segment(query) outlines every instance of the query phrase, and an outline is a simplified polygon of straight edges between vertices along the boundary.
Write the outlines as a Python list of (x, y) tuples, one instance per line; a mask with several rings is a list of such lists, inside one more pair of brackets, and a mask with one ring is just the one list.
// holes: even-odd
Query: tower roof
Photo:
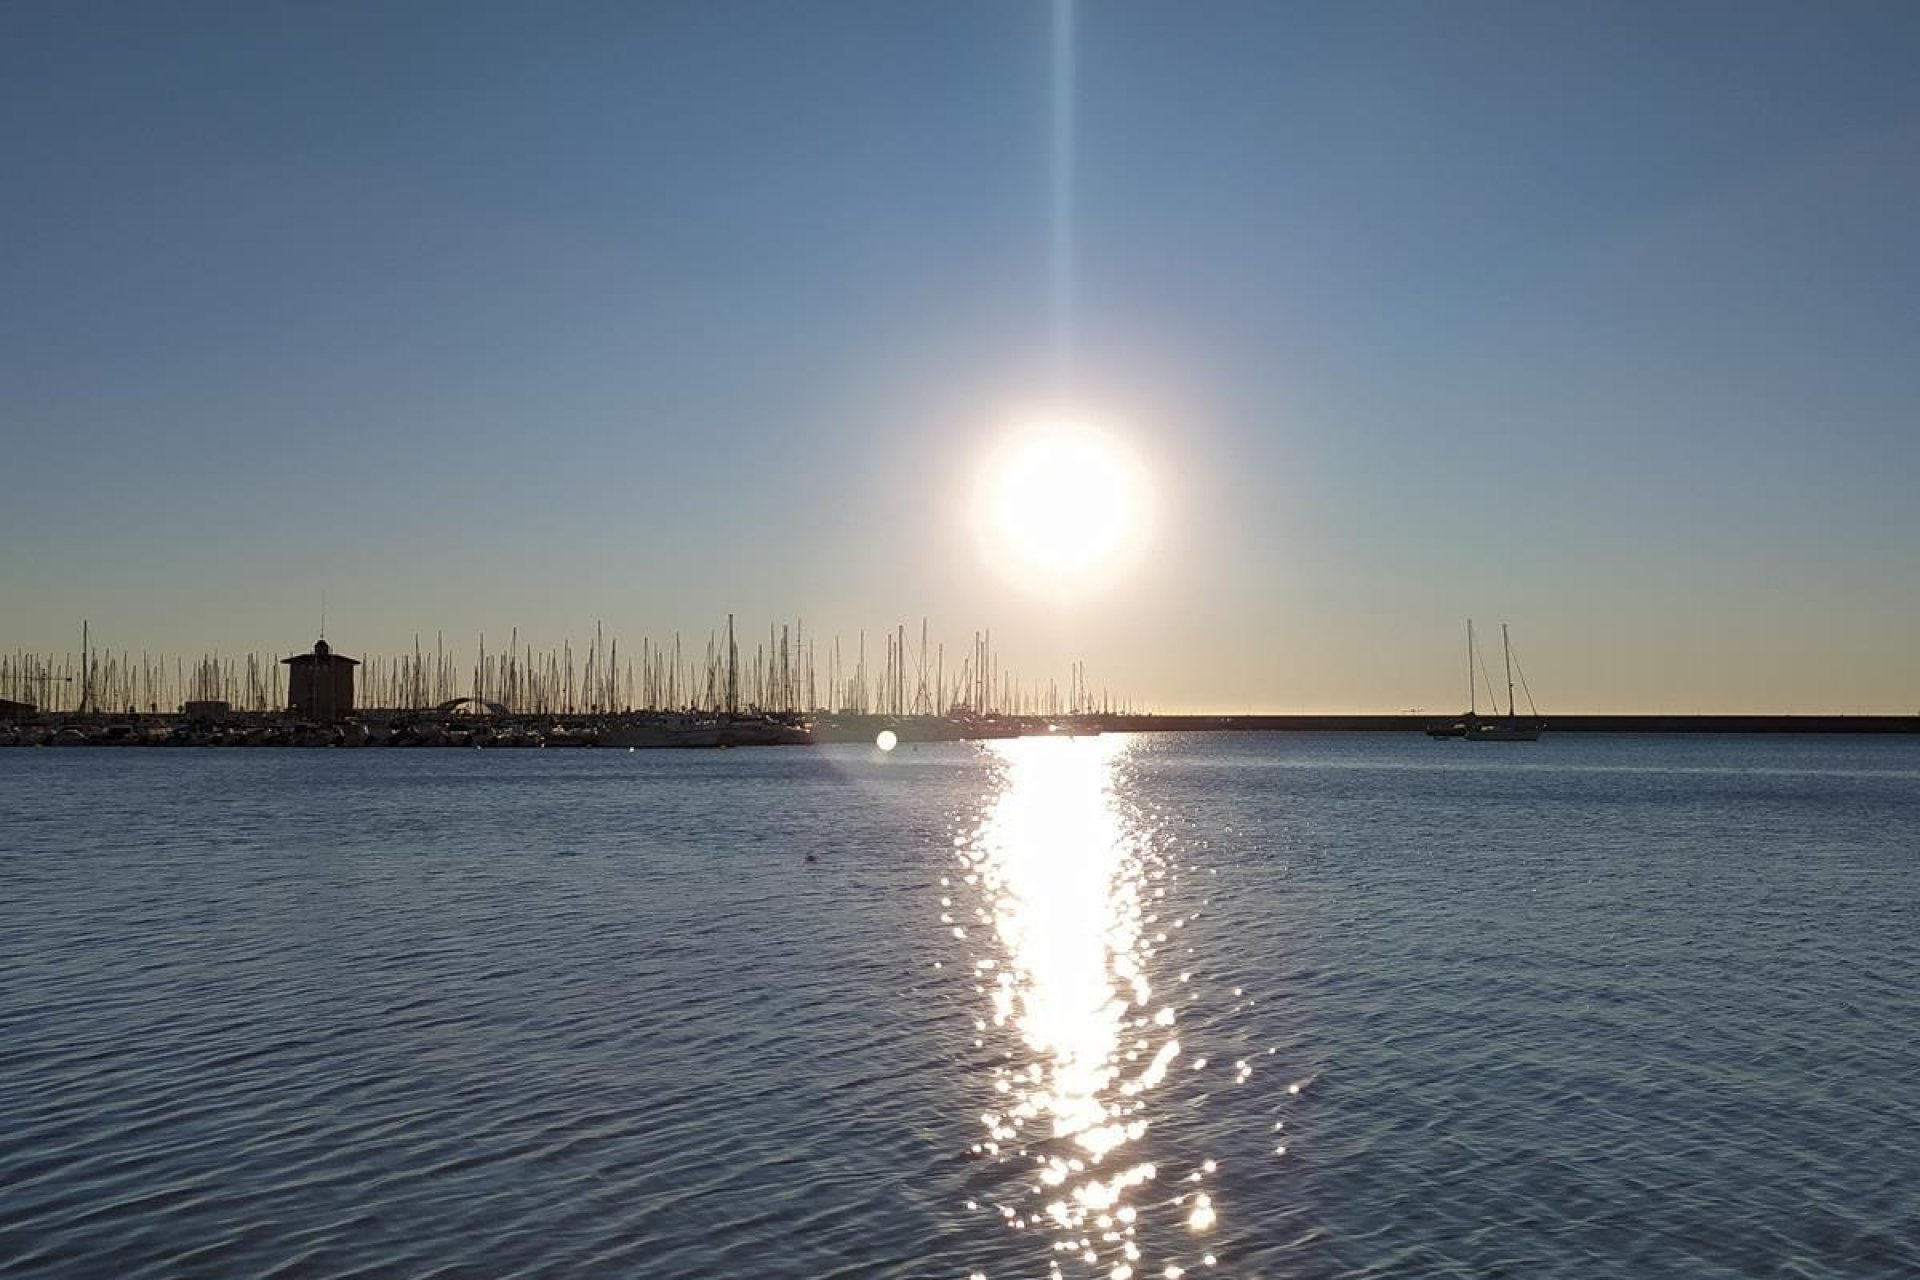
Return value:
[(359, 665), (358, 660), (342, 655), (334, 654), (326, 641), (322, 638), (316, 641), (313, 650), (309, 653), (299, 654), (280, 660), (284, 665), (301, 665), (314, 663)]

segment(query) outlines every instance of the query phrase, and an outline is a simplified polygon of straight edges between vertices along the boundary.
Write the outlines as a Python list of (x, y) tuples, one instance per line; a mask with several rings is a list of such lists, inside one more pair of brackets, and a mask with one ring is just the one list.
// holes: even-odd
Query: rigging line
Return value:
[(1486, 671), (1484, 654), (1477, 653), (1476, 657), (1480, 667), (1480, 672), (1488, 689), (1492, 709), (1491, 714), (1498, 717), (1499, 711), (1499, 700), (1497, 696), (1496, 687), (1490, 676)]
[(1530, 715), (1538, 718), (1538, 712), (1529, 688), (1527, 684), (1523, 666), (1520, 661), (1518, 654), (1514, 651), (1513, 656), (1514, 666), (1519, 676), (1522, 689), (1529, 701)]

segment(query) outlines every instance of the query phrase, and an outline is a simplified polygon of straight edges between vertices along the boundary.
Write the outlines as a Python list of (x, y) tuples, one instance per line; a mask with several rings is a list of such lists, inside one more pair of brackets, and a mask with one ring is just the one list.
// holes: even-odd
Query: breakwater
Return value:
[[(563, 748), (637, 749), (784, 746), (875, 741), (889, 733), (896, 744), (1058, 735), (1191, 732), (1419, 733), (1433, 721), (1422, 715), (1243, 715), (1215, 716), (1090, 714), (1066, 717), (967, 714), (904, 716), (856, 713), (717, 716), (690, 712), (544, 716), (373, 711), (339, 724), (320, 725), (269, 713), (233, 713), (213, 719), (178, 715), (36, 715), (0, 725), (0, 746), (216, 747)], [(1546, 734), (1920, 734), (1920, 715), (1625, 715), (1543, 716)]]
[(597, 715), (541, 716), (435, 712), (374, 712), (331, 724), (316, 724), (280, 714), (232, 712), (213, 717), (180, 714), (32, 716), (0, 725), (0, 747), (227, 747), (536, 748), (658, 749), (812, 745), (817, 743), (878, 742), (885, 733), (891, 744), (993, 739), (1050, 734), (1094, 734), (1102, 731), (1095, 717), (1058, 718), (992, 715), (902, 716), (854, 713), (805, 715), (781, 714), (620, 713)]
[[(1920, 715), (1873, 714), (1629, 714), (1547, 715), (1531, 718), (1550, 733), (1761, 734), (1920, 734)], [(1132, 732), (1203, 731), (1386, 732), (1423, 732), (1440, 718), (1425, 714), (1389, 714), (1277, 715), (1251, 714), (1218, 716), (1124, 715), (1094, 717), (1106, 730)]]

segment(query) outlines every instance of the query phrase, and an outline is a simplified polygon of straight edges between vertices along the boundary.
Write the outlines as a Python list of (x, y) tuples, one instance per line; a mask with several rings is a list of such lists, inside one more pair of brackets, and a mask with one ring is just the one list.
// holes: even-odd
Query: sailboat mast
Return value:
[(1477, 715), (1477, 681), (1474, 668), (1474, 649), (1473, 624), (1470, 617), (1467, 621), (1467, 658), (1469, 686), (1470, 715)]
[(1509, 705), (1508, 718), (1513, 719), (1515, 715), (1514, 694), (1514, 686), (1510, 645), (1508, 638), (1508, 624), (1502, 622), (1503, 652), (1505, 661), (1509, 694)]
[(726, 660), (725, 707), (726, 715), (731, 718), (738, 714), (738, 653), (734, 633), (734, 617), (730, 612), (728, 619)]

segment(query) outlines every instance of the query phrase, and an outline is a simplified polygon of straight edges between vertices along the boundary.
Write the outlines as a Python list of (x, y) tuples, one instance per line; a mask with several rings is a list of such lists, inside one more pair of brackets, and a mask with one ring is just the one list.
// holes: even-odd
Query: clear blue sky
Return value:
[(1044, 676), (1082, 657), (1096, 679), (1169, 709), (1390, 708), (1458, 703), (1461, 619), (1512, 620), (1544, 709), (1920, 709), (1920, 13), (1911, 3), (1083, 4), (1077, 16), (1078, 402), (1131, 437), (1156, 470), (1160, 514), (1151, 558), (1114, 592), (1043, 609), (983, 571), (964, 523), (969, 469), (1021, 409), (1054, 394), (1049, 359), (1049, 9), (1046, 3), (98, 4), (25, 0), (0, 8), (0, 649), (74, 649), (81, 617), (117, 649), (289, 649), (310, 641), (325, 590), (330, 636), (348, 652), (399, 652), (415, 632), (583, 638), (598, 618), (626, 638), (801, 616), (823, 634), (928, 617), (952, 645), (990, 625), (1011, 664)]

